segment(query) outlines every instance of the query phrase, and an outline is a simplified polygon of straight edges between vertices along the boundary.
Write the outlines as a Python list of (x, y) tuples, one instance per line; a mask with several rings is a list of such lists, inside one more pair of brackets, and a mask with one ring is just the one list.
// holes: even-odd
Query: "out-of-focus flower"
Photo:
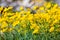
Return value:
[(19, 23), (19, 21), (15, 21), (15, 23), (14, 21), (12, 25), (15, 26)]
[(20, 10), (23, 10), (25, 8), (22, 6), (21, 5)]
[[(6, 22), (2, 22), (1, 28), (6, 28), (8, 25)], [(3, 26), (3, 24), (4, 24), (4, 25)]]
[(54, 31), (54, 27), (51, 27), (49, 31), (49, 32), (53, 32)]
[(33, 34), (34, 34), (39, 32), (38, 29), (34, 29)]

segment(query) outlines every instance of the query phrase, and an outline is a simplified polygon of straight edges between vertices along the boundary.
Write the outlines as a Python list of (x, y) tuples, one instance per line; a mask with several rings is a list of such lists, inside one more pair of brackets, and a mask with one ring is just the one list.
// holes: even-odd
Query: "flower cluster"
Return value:
[[(57, 35), (60, 35), (59, 33), (60, 33), (60, 7), (57, 4), (53, 4), (49, 2), (48, 3), (46, 3), (42, 6), (39, 7), (39, 6), (34, 6), (31, 10), (30, 8), (27, 8), (24, 10), (24, 8), (23, 7), (20, 7), (20, 11), (19, 12), (14, 12), (12, 9), (13, 9), (13, 7), (8, 7), (8, 8), (0, 7), (0, 32), (2, 36), (1, 36), (2, 40), (6, 39), (5, 40), (45, 40), (46, 39), (46, 40), (60, 40), (60, 38), (59, 37), (56, 37)], [(9, 33), (10, 37), (8, 36), (7, 37), (9, 37), (9, 38), (5, 38), (4, 36), (8, 35)], [(11, 10), (12, 10), (12, 11)], [(15, 37), (14, 37), (15, 36)], [(11, 38), (11, 39), (10, 39)], [(15, 39), (16, 38), (16, 39)], [(52, 38), (52, 39), (51, 39)]]

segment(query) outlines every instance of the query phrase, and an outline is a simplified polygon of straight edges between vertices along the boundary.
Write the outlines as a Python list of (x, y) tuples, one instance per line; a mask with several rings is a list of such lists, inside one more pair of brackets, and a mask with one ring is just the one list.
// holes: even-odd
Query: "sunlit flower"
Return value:
[(4, 28), (6, 29), (2, 29), (1, 32), (6, 32), (8, 28)]
[(44, 10), (44, 7), (42, 6), (38, 9), (43, 10)]
[(51, 27), (49, 30), (49, 32), (53, 32), (54, 31), (54, 27)]
[(37, 6), (35, 6), (34, 5), (33, 10), (35, 10), (39, 7)]
[(38, 29), (34, 29), (33, 34), (34, 34), (39, 32)]
[(15, 21), (15, 23), (14, 21), (12, 25), (15, 26), (19, 23), (19, 21)]
[(50, 8), (51, 7), (51, 3), (49, 1), (46, 6), (46, 8)]
[(34, 29), (37, 25), (36, 24), (32, 24), (30, 27), (30, 29)]
[(20, 10), (23, 10), (25, 8), (22, 6), (21, 5)]
[(11, 6), (9, 7), (8, 8), (8, 9), (12, 9), (14, 7)]
[(8, 26), (8, 25), (5, 21), (3, 22), (2, 23), (1, 28), (4, 28)]

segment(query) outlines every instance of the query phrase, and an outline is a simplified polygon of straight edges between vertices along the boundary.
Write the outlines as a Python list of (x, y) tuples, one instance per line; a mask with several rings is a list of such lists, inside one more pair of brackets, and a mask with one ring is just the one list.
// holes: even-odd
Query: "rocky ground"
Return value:
[[(20, 6), (24, 6), (24, 7), (31, 7), (32, 8), (34, 5), (38, 5), (41, 6), (45, 2), (45, 0), (41, 0), (41, 1), (38, 0), (37, 2), (36, 0), (32, 1), (31, 0), (0, 0), (0, 6), (8, 7), (7, 6), (13, 6), (15, 8), (15, 10), (18, 10), (19, 11)], [(52, 0), (60, 5), (60, 0)], [(39, 1), (39, 2), (38, 1)]]

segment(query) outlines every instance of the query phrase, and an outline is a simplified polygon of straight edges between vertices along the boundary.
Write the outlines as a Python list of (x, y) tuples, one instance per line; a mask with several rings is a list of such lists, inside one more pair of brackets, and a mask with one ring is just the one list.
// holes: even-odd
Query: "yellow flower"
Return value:
[(21, 11), (20, 14), (20, 15), (25, 14), (25, 11)]
[(58, 17), (58, 20), (60, 20), (60, 14)]
[(39, 30), (40, 28), (41, 27), (37, 26), (34, 28)]
[(0, 13), (3, 9), (3, 7), (0, 7)]
[(51, 3), (50, 2), (46, 2), (48, 3), (45, 3), (46, 8), (50, 8), (51, 7)]
[(38, 14), (34, 14), (34, 18), (39, 19), (40, 15), (41, 14), (36, 13)]
[(8, 17), (6, 16), (8, 15), (6, 11), (4, 14), (4, 17)]
[(58, 22), (58, 20), (54, 20), (53, 23), (54, 24)]
[(21, 5), (20, 10), (24, 10), (24, 7), (22, 6)]
[(44, 7), (42, 6), (38, 9), (43, 10), (44, 10)]
[(51, 27), (49, 30), (49, 32), (53, 32), (54, 31), (54, 27)]
[(8, 10), (8, 8), (5, 8), (3, 12), (9, 11)]
[(51, 8), (51, 13), (56, 14), (54, 13), (58, 10), (55, 8)]
[(34, 29), (37, 25), (35, 24), (31, 24), (30, 29)]
[(2, 18), (0, 16), (0, 22), (2, 22)]
[(26, 24), (21, 25), (24, 27), (22, 28), (26, 28), (27, 27)]
[(39, 7), (37, 6), (35, 6), (34, 5), (33, 10), (35, 10)]
[(6, 29), (1, 30), (1, 32), (6, 32), (8, 28), (4, 28)]
[(33, 20), (33, 15), (31, 13), (28, 17), (29, 22), (30, 21)]
[(3, 22), (2, 23), (1, 28), (4, 28), (8, 26), (8, 25), (5, 21)]
[(26, 19), (26, 15), (25, 15), (20, 18), (21, 21)]
[(11, 6), (7, 8), (9, 9), (7, 10), (14, 8)]
[(30, 11), (27, 11), (26, 15), (29, 15), (30, 13)]
[(12, 28), (8, 28), (7, 32), (8, 31), (12, 31), (14, 29)]
[(33, 34), (38, 33), (38, 29), (34, 29)]
[(56, 4), (52, 7), (55, 8), (59, 7), (58, 6), (58, 4)]
[(27, 11), (30, 11), (32, 9), (28, 8), (27, 7)]
[(49, 22), (50, 16), (51, 15), (45, 14), (44, 14), (44, 16), (47, 22), (48, 20)]
[(10, 16), (14, 15), (14, 13), (10, 13), (6, 12), (4, 13), (8, 16)]
[(15, 23), (14, 21), (12, 25), (15, 26), (19, 23), (19, 21), (15, 21)]
[(47, 4), (47, 2), (46, 2), (42, 5), (46, 6)]

